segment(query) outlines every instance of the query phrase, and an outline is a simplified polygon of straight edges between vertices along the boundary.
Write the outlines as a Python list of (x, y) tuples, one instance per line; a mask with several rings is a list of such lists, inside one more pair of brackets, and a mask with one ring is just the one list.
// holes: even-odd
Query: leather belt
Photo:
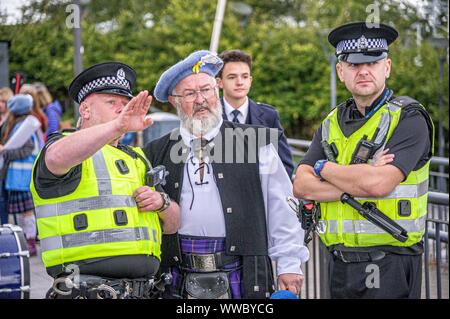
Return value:
[(240, 261), (240, 256), (236, 256), (228, 255), (222, 252), (217, 253), (203, 254), (182, 254), (181, 267), (198, 271), (209, 272), (223, 270), (224, 266), (235, 262)]
[(383, 259), (386, 255), (387, 254), (386, 252), (377, 250), (368, 252), (351, 252), (347, 251), (333, 250), (332, 253), (334, 257), (340, 260), (345, 263), (367, 262), (376, 261)]

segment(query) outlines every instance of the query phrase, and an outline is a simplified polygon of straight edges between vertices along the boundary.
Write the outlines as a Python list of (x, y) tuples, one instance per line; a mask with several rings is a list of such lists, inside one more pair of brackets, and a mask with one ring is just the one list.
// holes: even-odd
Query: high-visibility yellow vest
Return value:
[[(321, 215), (318, 226), (320, 237), (326, 246), (342, 244), (348, 247), (365, 247), (385, 245), (400, 246), (410, 246), (420, 241), (425, 231), (427, 207), (429, 160), (426, 165), (415, 171), (410, 172), (406, 179), (401, 183), (388, 195), (382, 198), (355, 198), (361, 203), (368, 201), (375, 203), (378, 209), (408, 231), (408, 240), (402, 243), (383, 230), (364, 218), (352, 207), (339, 201), (327, 202), (320, 203)], [(322, 139), (330, 144), (334, 143), (338, 151), (336, 160), (338, 164), (349, 165), (353, 154), (360, 140), (365, 134), (370, 141), (378, 127), (378, 133), (374, 143), (384, 145), (377, 151), (382, 151), (386, 143), (399, 123), (402, 105), (398, 102), (399, 98), (385, 104), (359, 129), (350, 136), (346, 138), (340, 129), (336, 107), (322, 123)], [(399, 215), (399, 205), (405, 204), (410, 205), (410, 214), (406, 216)], [(417, 105), (427, 117), (431, 132), (435, 129), (428, 114), (421, 105)]]
[[(88, 159), (82, 162), (80, 183), (72, 193), (63, 196), (51, 198), (43, 198), (37, 193), (33, 178), (30, 187), (33, 198), (42, 250), (42, 259), (46, 267), (69, 263), (75, 261), (103, 257), (140, 254), (156, 256), (160, 260), (161, 228), (158, 214), (154, 212), (139, 212), (135, 201), (132, 195), (135, 190), (145, 184), (146, 166), (141, 159), (132, 157), (116, 147), (106, 145)], [(134, 151), (145, 157), (141, 149), (133, 147)], [(124, 165), (129, 169), (123, 169)]]

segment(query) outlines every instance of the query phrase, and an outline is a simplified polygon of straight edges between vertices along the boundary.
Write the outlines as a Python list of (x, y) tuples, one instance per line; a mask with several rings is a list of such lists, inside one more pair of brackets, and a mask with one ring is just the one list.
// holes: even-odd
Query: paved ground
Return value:
[[(35, 299), (41, 299), (45, 298), (45, 294), (52, 285), (53, 281), (51, 277), (47, 275), (46, 271), (41, 259), (40, 254), (30, 258), (31, 284), (31, 289), (30, 298)], [(38, 251), (40, 251), (40, 247), (38, 245)]]

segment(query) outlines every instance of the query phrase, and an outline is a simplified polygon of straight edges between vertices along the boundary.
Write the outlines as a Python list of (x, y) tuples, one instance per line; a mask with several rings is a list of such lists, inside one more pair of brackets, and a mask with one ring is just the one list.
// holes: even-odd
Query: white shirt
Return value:
[[(249, 101), (247, 96), (245, 100), (245, 101), (241, 106), (237, 108), (240, 112), (240, 113), (237, 118), (237, 119), (241, 124), (245, 124), (247, 117), (249, 109)], [(231, 121), (234, 119), (234, 114), (232, 113), (235, 109), (235, 108), (230, 105), (226, 100), (224, 96), (223, 100), (224, 102), (224, 110), (228, 120)]]
[[(208, 184), (197, 185), (200, 181), (200, 176), (199, 172), (195, 173), (199, 166), (198, 160), (194, 155), (191, 148), (188, 160), (183, 169), (183, 182), (180, 195), (180, 212), (181, 210), (179, 234), (212, 237), (225, 237), (225, 220), (219, 192), (217, 188), (209, 158), (204, 158), (204, 162), (208, 165), (204, 169), (204, 177), (203, 182)], [(181, 126), (180, 132), (185, 145), (192, 147), (191, 141), (196, 138)], [(210, 140), (219, 133), (223, 120), (221, 119), (218, 126), (203, 136), (206, 140)]]
[[(264, 202), (268, 235), (268, 253), (271, 259), (277, 263), (277, 275), (285, 273), (294, 273), (301, 274), (300, 265), (309, 259), (309, 251), (303, 244), (304, 233), (295, 213), (288, 205), (287, 196), (292, 196), (292, 184), (272, 143), (259, 149), (259, 165), (261, 186)], [(219, 191), (215, 182), (213, 171), (208, 158), (204, 158), (209, 167), (204, 169), (204, 181), (208, 184), (196, 185), (195, 181), (199, 182), (199, 173), (193, 174), (198, 167), (198, 162), (188, 160), (185, 165), (183, 182), (180, 200), (181, 226), (178, 234), (197, 236), (222, 237), (226, 236), (224, 214)], [(185, 144), (189, 145), (194, 137), (186, 130), (180, 127), (180, 133)], [(208, 141), (219, 133), (222, 120), (220, 125), (204, 136)], [(194, 157), (192, 151), (188, 158)]]

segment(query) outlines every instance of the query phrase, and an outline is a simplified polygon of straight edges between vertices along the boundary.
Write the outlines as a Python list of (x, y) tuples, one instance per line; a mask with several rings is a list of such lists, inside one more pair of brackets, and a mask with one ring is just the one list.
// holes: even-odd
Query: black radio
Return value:
[(352, 156), (352, 158), (350, 164), (362, 164), (367, 163), (369, 159), (373, 156), (375, 149), (375, 145), (372, 141), (367, 141), (367, 136), (365, 135), (359, 142)]
[(155, 187), (158, 185), (165, 185), (166, 181), (166, 176), (168, 175), (168, 171), (167, 173), (166, 170), (165, 166), (161, 165), (160, 165), (153, 168), (149, 171), (146, 174), (146, 185), (151, 187)]

